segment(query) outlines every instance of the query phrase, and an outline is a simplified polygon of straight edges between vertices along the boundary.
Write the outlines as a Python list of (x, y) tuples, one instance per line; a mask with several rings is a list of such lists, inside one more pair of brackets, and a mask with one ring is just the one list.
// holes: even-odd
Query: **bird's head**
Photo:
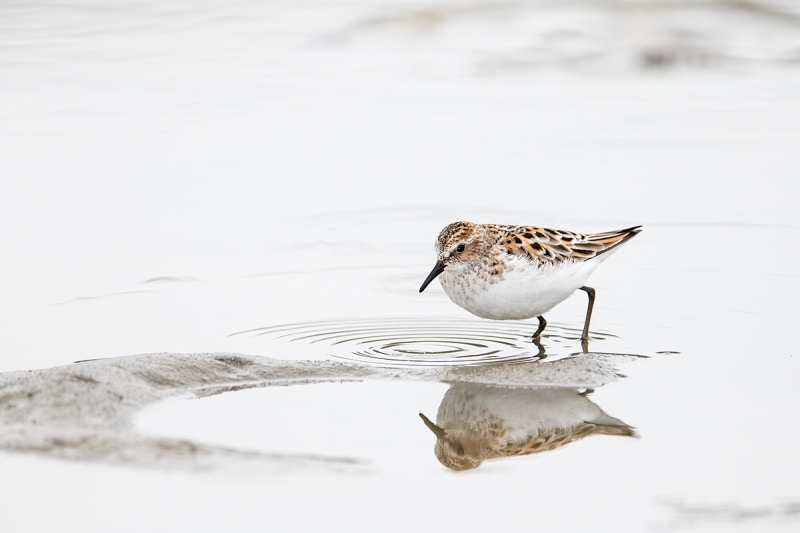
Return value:
[(437, 262), (433, 269), (422, 285), (419, 292), (423, 291), (437, 276), (446, 270), (457, 272), (465, 268), (471, 263), (478, 260), (484, 250), (486, 238), (486, 232), (482, 225), (462, 221), (449, 224), (440, 232), (435, 245), (437, 256)]
[(481, 465), (486, 454), (484, 448), (479, 442), (464, 435), (459, 435), (452, 431), (448, 431), (436, 425), (420, 412), (420, 416), (427, 427), (436, 435), (437, 441), (434, 448), (434, 452), (437, 458), (443, 465), (452, 470), (459, 471), (474, 469)]

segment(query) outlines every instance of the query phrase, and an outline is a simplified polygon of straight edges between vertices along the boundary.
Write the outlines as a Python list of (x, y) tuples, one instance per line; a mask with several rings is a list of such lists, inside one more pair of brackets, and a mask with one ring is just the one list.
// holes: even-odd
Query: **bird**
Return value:
[(590, 234), (533, 226), (483, 224), (461, 221), (449, 224), (441, 230), (435, 244), (437, 259), (434, 267), (419, 289), (420, 294), (437, 276), (444, 291), (453, 302), (478, 317), (496, 320), (522, 320), (537, 317), (539, 324), (531, 339), (536, 342), (548, 324), (543, 315), (579, 289), (588, 293), (588, 304), (581, 340), (584, 345), (589, 341), (589, 329), (596, 292), (594, 288), (583, 285), (597, 267), (622, 245), (639, 233), (643, 226), (636, 226), (621, 230)]
[(563, 387), (521, 388), (506, 388), (470, 383), (454, 383), (445, 394), (438, 411), (436, 424), (423, 414), (419, 414), (425, 424), (437, 437), (434, 452), (438, 460), (450, 470), (460, 471), (478, 468), (485, 460), (528, 455), (552, 450), (591, 435), (638, 436), (633, 428), (622, 421), (609, 415), (587, 397), (587, 391)]

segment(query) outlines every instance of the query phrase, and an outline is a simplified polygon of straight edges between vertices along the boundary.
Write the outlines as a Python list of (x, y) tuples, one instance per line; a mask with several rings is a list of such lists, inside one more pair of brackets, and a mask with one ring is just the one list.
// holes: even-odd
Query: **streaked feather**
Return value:
[(495, 246), (504, 249), (505, 253), (525, 257), (539, 263), (557, 263), (569, 260), (584, 261), (602, 254), (620, 245), (641, 231), (641, 225), (621, 230), (592, 234), (585, 234), (548, 228), (528, 226), (509, 226), (488, 224), (484, 225)]

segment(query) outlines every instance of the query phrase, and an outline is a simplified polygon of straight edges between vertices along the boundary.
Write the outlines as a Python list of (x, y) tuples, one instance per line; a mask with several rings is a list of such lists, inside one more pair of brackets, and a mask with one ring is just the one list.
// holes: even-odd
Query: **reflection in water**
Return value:
[(439, 408), (436, 425), (420, 413), (423, 420), (436, 436), (435, 454), (441, 463), (452, 470), (460, 471), (477, 468), (484, 460), (525, 455), (551, 450), (593, 434), (635, 436), (633, 428), (616, 418), (610, 416), (586, 397), (586, 393), (572, 388), (513, 389), (461, 383), (455, 383), (446, 393)]

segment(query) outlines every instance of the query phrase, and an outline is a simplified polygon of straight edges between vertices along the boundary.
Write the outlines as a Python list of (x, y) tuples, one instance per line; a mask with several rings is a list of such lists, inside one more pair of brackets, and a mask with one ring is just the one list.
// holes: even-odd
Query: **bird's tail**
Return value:
[(596, 255), (600, 255), (610, 251), (623, 244), (638, 234), (641, 230), (642, 226), (637, 226), (626, 229), (586, 235), (588, 242), (601, 245), (603, 247), (596, 251)]

